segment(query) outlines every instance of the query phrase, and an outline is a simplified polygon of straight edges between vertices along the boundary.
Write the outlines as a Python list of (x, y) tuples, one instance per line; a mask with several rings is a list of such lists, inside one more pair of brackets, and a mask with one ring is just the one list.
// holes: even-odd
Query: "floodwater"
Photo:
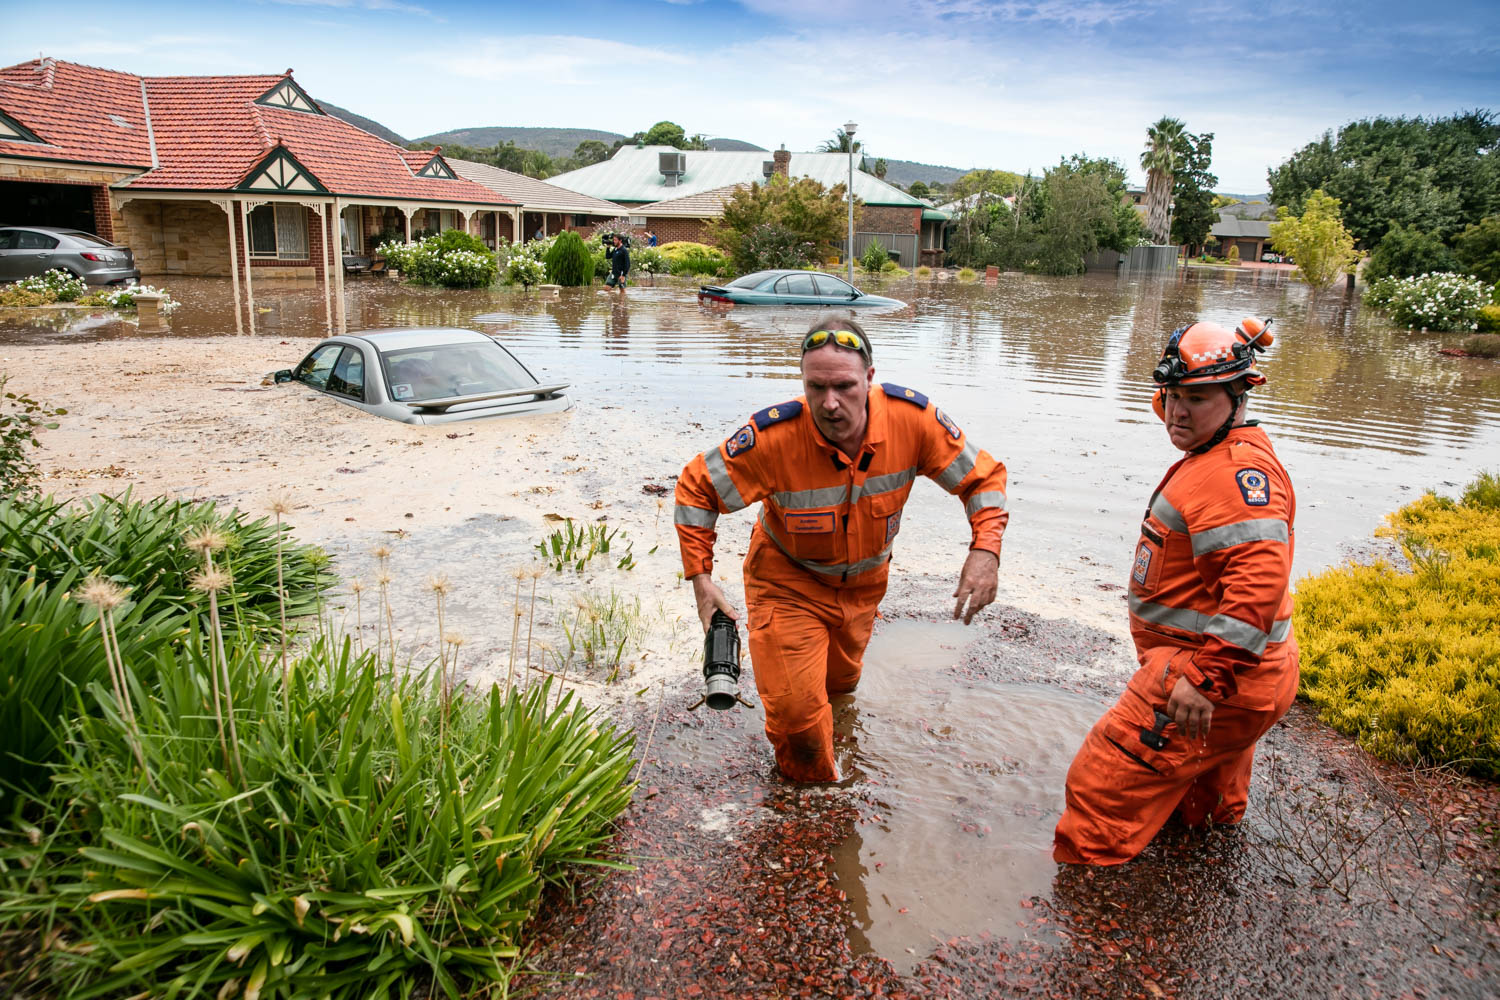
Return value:
[[(1277, 341), (1262, 365), (1270, 380), (1253, 402), (1298, 489), (1297, 577), (1359, 552), (1385, 515), (1430, 488), (1453, 494), (1483, 469), (1500, 470), (1500, 362), (1440, 355), (1456, 336), (1399, 331), (1335, 293), (1317, 301), (1283, 274), (1194, 271), (1165, 277), (1095, 274), (1072, 280), (1006, 275), (996, 284), (903, 280), (871, 289), (911, 303), (899, 311), (859, 314), (873, 341), (877, 378), (922, 390), (1008, 467), (1011, 520), (1001, 571), (1001, 604), (1112, 635), (1106, 653), (1055, 657), (1041, 685), (978, 680), (954, 670), (978, 629), (940, 622), (969, 538), (958, 505), (929, 482), (917, 483), (896, 550), (889, 599), (913, 619), (879, 624), (859, 692), (836, 706), (845, 789), (872, 804), (833, 855), (847, 901), (850, 944), (906, 970), (930, 953), (932, 940), (1014, 927), (1019, 900), (1047, 891), (1056, 873), (1048, 855), (1067, 763), (1103, 704), (1064, 688), (1119, 689), (1129, 671), (1122, 593), (1140, 513), (1163, 470), (1177, 457), (1149, 408), (1150, 374), (1168, 330), (1200, 318), (1231, 325), (1244, 315), (1274, 318)], [(571, 381), (577, 410), (538, 424), (528, 439), (513, 429), (458, 435), (401, 427), (314, 400), (280, 412), (305, 423), (320, 403), (338, 412), (336, 446), (387, 456), (421, 444), (423, 477), (404, 481), (453, 512), (449, 523), (426, 529), (418, 519), (404, 543), (413, 563), (461, 578), (505, 577), (484, 561), (504, 546), (528, 550), (545, 510), (609, 503), (610, 520), (663, 545), (632, 574), (613, 574), (609, 586), (641, 589), (675, 631), (665, 678), (692, 673), (695, 641), (682, 630), (692, 604), (678, 582), (656, 497), (640, 495), (642, 479), (663, 481), (695, 452), (726, 438), (756, 409), (799, 395), (797, 342), (814, 316), (799, 310), (700, 311), (689, 285), (633, 286), (623, 300), (597, 290), (464, 292), (406, 288), (387, 278), (349, 282), (349, 329), (448, 324), (493, 332), (545, 381)], [(59, 369), (98, 341), (163, 349), (129, 322), (98, 312), (0, 310), (0, 352)], [(168, 339), (183, 346), (176, 365), (163, 366), (177, 393), (191, 383), (194, 354), (230, 349), (235, 329), (227, 281), (179, 278), (168, 287), (181, 302)], [(312, 283), (258, 282), (254, 329), (289, 366), (328, 331), (325, 299)], [(323, 501), (357, 524), (320, 526), (343, 570), (367, 569), (374, 536), (364, 505), (404, 491), (353, 486), (365, 465), (341, 460)], [(693, 728), (657, 733), (659, 758), (681, 764), (709, 754), (768, 755), (751, 712), (723, 742)], [(503, 517), (477, 526), (462, 517), (494, 500), (496, 464), (526, 462), (531, 481), (552, 473), (562, 492), (546, 500), (516, 492)], [(731, 599), (740, 599), (734, 556), (747, 546), (751, 516), (720, 519), (719, 570)], [(474, 615), (508, 638), (510, 617), (476, 603)], [(242, 392), (211, 404), (264, 409), (271, 398)], [(217, 493), (232, 498), (234, 470), (225, 465)]]

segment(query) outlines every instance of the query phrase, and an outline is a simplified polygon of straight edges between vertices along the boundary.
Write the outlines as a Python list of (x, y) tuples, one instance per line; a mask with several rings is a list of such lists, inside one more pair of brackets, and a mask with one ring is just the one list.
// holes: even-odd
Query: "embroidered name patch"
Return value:
[(1151, 547), (1143, 541), (1138, 548), (1132, 573), (1133, 578), (1138, 584), (1145, 585), (1153, 553)]
[(752, 425), (746, 424), (741, 428), (725, 442), (725, 449), (727, 456), (731, 458), (754, 447), (755, 443), (755, 433)]
[(937, 420), (951, 436), (955, 440), (959, 439), (963, 434), (952, 418), (939, 408), (934, 407), (934, 413)]
[(804, 534), (827, 533), (834, 531), (835, 521), (835, 513), (831, 511), (788, 513), (785, 518), (786, 525), (789, 532), (793, 534)]
[(1270, 500), (1269, 480), (1266, 474), (1258, 469), (1250, 468), (1240, 469), (1236, 474), (1236, 483), (1246, 504), (1250, 506), (1264, 506), (1269, 504)]

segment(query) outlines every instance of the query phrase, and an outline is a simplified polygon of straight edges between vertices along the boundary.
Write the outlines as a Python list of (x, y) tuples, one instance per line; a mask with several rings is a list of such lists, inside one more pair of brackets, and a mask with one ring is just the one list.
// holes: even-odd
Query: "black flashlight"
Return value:
[(704, 642), (704, 658), (705, 700), (709, 707), (718, 710), (731, 709), (739, 699), (740, 645), (737, 626), (734, 619), (720, 609), (713, 613)]

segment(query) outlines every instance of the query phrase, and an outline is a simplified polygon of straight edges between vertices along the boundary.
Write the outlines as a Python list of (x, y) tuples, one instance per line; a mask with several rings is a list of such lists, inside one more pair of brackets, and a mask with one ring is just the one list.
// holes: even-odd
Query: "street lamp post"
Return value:
[(849, 176), (847, 193), (848, 203), (848, 221), (846, 250), (848, 281), (852, 285), (853, 277), (854, 230), (853, 211), (854, 204), (853, 183), (853, 158), (854, 146), (853, 137), (857, 128), (857, 123), (850, 121), (845, 123), (844, 128), (848, 150), (848, 172)]

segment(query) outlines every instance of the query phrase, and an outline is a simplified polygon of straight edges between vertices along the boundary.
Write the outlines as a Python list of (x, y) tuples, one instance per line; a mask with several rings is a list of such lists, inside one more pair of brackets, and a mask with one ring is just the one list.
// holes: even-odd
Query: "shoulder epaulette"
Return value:
[(929, 401), (925, 395), (915, 390), (891, 383), (882, 383), (881, 386), (888, 398), (903, 400), (925, 409)]
[(752, 419), (757, 429), (762, 431), (777, 423), (794, 418), (800, 414), (803, 404), (799, 401), (795, 400), (778, 404), (759, 411), (754, 414)]

